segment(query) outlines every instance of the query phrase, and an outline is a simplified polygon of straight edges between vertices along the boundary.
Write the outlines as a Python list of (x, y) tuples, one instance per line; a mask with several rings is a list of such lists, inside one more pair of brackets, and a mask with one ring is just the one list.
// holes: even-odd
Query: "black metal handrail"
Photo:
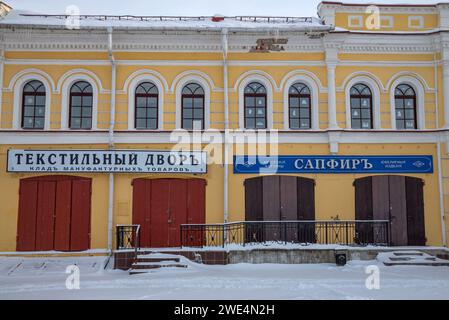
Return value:
[(355, 245), (363, 246), (366, 245), (381, 245), (385, 246), (390, 245), (390, 222), (387, 220), (335, 220), (321, 221), (309, 220), (307, 221), (251, 221), (237, 222), (222, 224), (185, 224), (181, 225), (181, 245), (184, 247), (214, 247), (219, 246), (223, 247), (230, 244), (244, 245), (273, 243), (328, 244)]
[(131, 225), (116, 225), (116, 249), (119, 250), (130, 249), (134, 249), (136, 255), (137, 257), (137, 252), (140, 246), (140, 225), (133, 224)]

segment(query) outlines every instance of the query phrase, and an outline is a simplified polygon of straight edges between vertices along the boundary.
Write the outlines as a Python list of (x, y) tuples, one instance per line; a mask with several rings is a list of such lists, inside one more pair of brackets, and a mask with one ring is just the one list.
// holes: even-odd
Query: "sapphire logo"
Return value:
[(414, 166), (418, 168), (420, 168), (424, 166), (425, 166), (425, 162), (424, 164), (422, 161), (417, 161), (413, 163)]

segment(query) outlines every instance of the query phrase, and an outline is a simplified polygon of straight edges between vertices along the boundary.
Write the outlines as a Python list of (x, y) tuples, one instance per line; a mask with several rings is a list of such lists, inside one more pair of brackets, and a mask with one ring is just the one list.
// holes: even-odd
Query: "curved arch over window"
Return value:
[(292, 85), (289, 89), (289, 129), (310, 129), (312, 125), (311, 118), (311, 92), (308, 86), (303, 83), (297, 82)]
[(71, 86), (70, 93), (70, 104), (69, 127), (71, 129), (92, 129), (92, 119), (93, 97), (93, 90), (92, 85), (85, 81), (78, 81)]
[(25, 84), (23, 89), (22, 102), (22, 120), (21, 124), (22, 128), (27, 129), (44, 129), (45, 123), (45, 114), (46, 96), (46, 92), (44, 84), (40, 81), (36, 80), (32, 80)]
[(399, 84), (395, 89), (395, 109), (396, 129), (417, 129), (417, 121), (416, 98), (416, 94), (414, 89), (410, 85), (406, 84)]
[(263, 85), (258, 82), (251, 82), (245, 87), (244, 92), (244, 117), (245, 129), (267, 129), (267, 91), (264, 85)]
[(356, 129), (373, 129), (373, 107), (372, 109), (373, 102), (372, 93), (369, 87), (364, 84), (359, 83), (354, 85), (350, 90), (350, 97), (351, 119), (351, 128)]
[(136, 87), (135, 94), (135, 129), (143, 129), (156, 130), (158, 127), (158, 90), (155, 84), (149, 82), (145, 82)]
[(205, 95), (204, 90), (199, 84), (193, 83), (189, 83), (183, 87), (182, 94), (182, 118), (182, 128), (188, 130), (204, 130), (204, 109)]

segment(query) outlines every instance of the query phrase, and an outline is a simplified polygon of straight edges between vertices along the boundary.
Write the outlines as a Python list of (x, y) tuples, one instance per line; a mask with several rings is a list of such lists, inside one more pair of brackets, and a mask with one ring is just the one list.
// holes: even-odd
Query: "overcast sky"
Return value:
[[(281, 16), (316, 16), (316, 10), (319, 0), (2, 0), (16, 9), (21, 9), (44, 13), (57, 13), (61, 14), (65, 13), (65, 8), (70, 5), (77, 5), (80, 9), (81, 14), (137, 15), (191, 15), (195, 16), (202, 15), (213, 15), (217, 13), (225, 15), (258, 15)], [(342, 2), (368, 3), (423, 4), (442, 2), (437, 0), (379, 0), (375, 1), (357, 0), (359, 1), (350, 0)]]

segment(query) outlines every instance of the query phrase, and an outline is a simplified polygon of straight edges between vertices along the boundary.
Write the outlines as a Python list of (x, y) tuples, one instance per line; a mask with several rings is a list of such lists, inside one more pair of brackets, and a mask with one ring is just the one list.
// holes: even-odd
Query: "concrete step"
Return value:
[(154, 253), (149, 254), (139, 254), (137, 258), (136, 262), (133, 263), (131, 268), (129, 272), (131, 274), (136, 274), (147, 273), (152, 270), (154, 271), (163, 268), (188, 268), (187, 264), (181, 262), (181, 257), (179, 256), (166, 254)]
[(397, 252), (390, 252), (380, 253), (377, 258), (377, 260), (383, 262), (387, 266), (406, 266), (404, 265), (413, 266), (449, 266), (449, 260), (444, 260), (426, 253), (418, 251), (399, 251)]
[(156, 262), (154, 263), (159, 262), (167, 261), (178, 262), (178, 263), (180, 262), (180, 258), (156, 258), (148, 257), (138, 256), (137, 261), (138, 262), (149, 262), (147, 263)]
[(133, 263), (132, 265), (132, 269), (150, 269), (165, 268), (172, 267), (187, 268), (186, 264), (170, 262), (171, 261), (164, 261), (160, 262), (141, 262)]

